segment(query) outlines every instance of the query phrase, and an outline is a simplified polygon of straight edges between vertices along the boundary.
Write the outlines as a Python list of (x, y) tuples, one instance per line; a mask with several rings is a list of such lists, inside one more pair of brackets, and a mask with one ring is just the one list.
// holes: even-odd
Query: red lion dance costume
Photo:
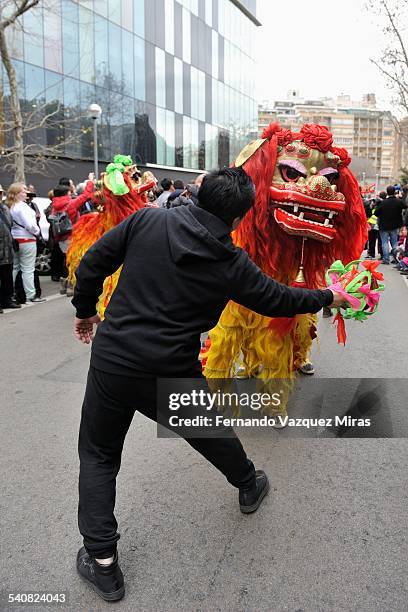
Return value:
[[(97, 212), (90, 213), (82, 216), (75, 225), (67, 254), (68, 280), (75, 285), (75, 272), (85, 252), (108, 231), (120, 223), (129, 216), (142, 208), (146, 205), (144, 193), (155, 186), (156, 182), (153, 176), (147, 178), (148, 182), (142, 184), (134, 180), (133, 176), (137, 169), (130, 156), (116, 155), (112, 164), (107, 165), (106, 172), (101, 175), (101, 180), (97, 182), (96, 188), (91, 199), (97, 207)], [(120, 273), (120, 269), (105, 280), (104, 289), (97, 306), (99, 314), (102, 318), (117, 283)]]
[[(312, 124), (305, 124), (299, 133), (294, 133), (275, 122), (263, 131), (262, 138), (249, 144), (241, 151), (234, 165), (241, 166), (252, 178), (256, 187), (256, 202), (241, 223), (234, 236), (235, 243), (246, 251), (253, 260), (264, 272), (280, 282), (290, 285), (317, 288), (326, 287), (325, 272), (336, 259), (348, 262), (359, 258), (366, 242), (366, 219), (357, 180), (348, 168), (351, 160), (346, 150), (332, 146), (332, 136), (326, 127)], [(230, 301), (215, 328), (210, 333), (211, 343), (205, 369), (206, 378), (233, 378), (240, 361), (248, 376), (266, 380), (287, 379), (289, 391), (295, 371), (309, 358), (312, 341), (316, 336), (316, 315), (301, 315), (291, 318), (267, 318)]]

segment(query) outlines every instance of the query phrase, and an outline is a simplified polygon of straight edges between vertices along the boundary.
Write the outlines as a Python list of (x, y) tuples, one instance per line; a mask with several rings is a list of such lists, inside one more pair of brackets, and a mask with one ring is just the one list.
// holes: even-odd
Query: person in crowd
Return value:
[(22, 276), (22, 282), (27, 300), (34, 303), (46, 301), (40, 297), (36, 297), (36, 293), (34, 281), (34, 274), (37, 249), (37, 237), (41, 233), (37, 224), (35, 213), (26, 202), (27, 196), (27, 187), (22, 183), (14, 183), (8, 188), (6, 199), (6, 203), (9, 208), (13, 222), (11, 230), (13, 238), (18, 249), (14, 251), (13, 260), (13, 281), (15, 281), (18, 272), (21, 270)]
[(61, 185), (65, 186), (69, 188), (69, 193), (70, 197), (75, 197), (76, 193), (76, 189), (73, 180), (67, 177), (61, 177), (59, 180), (58, 184)]
[(204, 172), (197, 176), (195, 180), (194, 179), (194, 184), (200, 187), (204, 179), (207, 174), (207, 172)]
[(375, 213), (378, 219), (378, 223), (382, 245), (383, 255), (382, 263), (386, 265), (390, 264), (390, 251), (389, 242), (391, 245), (391, 250), (394, 252), (398, 244), (398, 233), (403, 224), (402, 217), (402, 210), (408, 207), (404, 200), (395, 196), (395, 186), (387, 186), (387, 196), (377, 208)]
[[(50, 218), (54, 240), (58, 245), (64, 257), (64, 262), (63, 267), (64, 273), (61, 279), (61, 287), (60, 292), (69, 296), (73, 294), (73, 287), (68, 287), (66, 263), (65, 258), (69, 245), (73, 226), (79, 217), (79, 210), (92, 196), (94, 189), (93, 173), (90, 173), (84, 190), (82, 194), (74, 198), (69, 195), (72, 193), (71, 187), (65, 184), (59, 184), (53, 191), (53, 196), (51, 204), (51, 213)], [(65, 230), (61, 230), (63, 216), (65, 216)]]
[[(207, 175), (200, 188), (197, 206), (183, 206), (169, 210), (145, 208), (132, 215), (105, 235), (84, 255), (76, 273), (77, 282), (72, 302), (76, 310), (74, 333), (80, 342), (91, 343), (94, 325), (100, 323), (93, 343), (90, 370), (83, 404), (79, 438), (80, 471), (79, 484), (79, 527), (85, 543), (77, 555), (77, 571), (104, 600), (120, 600), (124, 594), (124, 579), (118, 563), (117, 542), (119, 538), (114, 513), (116, 478), (120, 468), (122, 450), (126, 435), (136, 410), (157, 421), (157, 377), (202, 378), (198, 357), (201, 333), (213, 327), (230, 299), (266, 316), (290, 317), (300, 313), (316, 312), (324, 306), (340, 307), (346, 305), (344, 299), (330, 290), (312, 290), (285, 287), (267, 276), (251, 261), (246, 253), (234, 245), (230, 235), (255, 202), (255, 185), (242, 168), (227, 168)], [(248, 514), (258, 509), (269, 488), (268, 478), (262, 470), (256, 471), (231, 427), (223, 426), (206, 438), (187, 438), (187, 442), (223, 473), (229, 482), (239, 490), (239, 504), (241, 512)], [(102, 324), (96, 314), (96, 306), (105, 278), (123, 264), (117, 287), (108, 306)], [(163, 294), (167, 296), (166, 307), (161, 308)]]
[[(95, 209), (91, 199), (89, 199), (78, 209), (79, 216), (90, 213), (90, 212), (94, 212)], [(86, 188), (86, 182), (81, 182), (83, 183), (79, 183), (76, 187), (76, 193), (78, 196), (84, 193), (84, 192)]]
[(158, 207), (165, 208), (166, 208), (167, 202), (168, 199), (172, 192), (174, 192), (175, 188), (172, 180), (168, 178), (163, 178), (160, 184), (163, 190), (162, 194), (159, 196), (157, 201)]
[[(34, 200), (36, 196), (36, 189), (31, 183), (27, 189), (27, 203), (34, 212), (36, 217), (37, 224), (40, 230), (40, 234), (37, 237), (37, 249), (36, 256), (42, 253), (45, 243), (41, 235), (40, 222), (41, 214), (39, 209)], [(14, 285), (15, 293), (17, 300), (21, 303), (26, 303), (26, 296), (22, 282), (21, 271), (17, 275)], [(39, 274), (35, 268), (34, 273), (34, 283), (36, 291), (36, 297), (41, 297), (42, 292)]]
[(368, 246), (366, 259), (376, 259), (376, 245), (378, 248), (378, 252), (382, 257), (382, 249), (379, 231), (378, 219), (375, 212), (377, 205), (376, 199), (372, 199), (370, 205), (371, 214), (369, 216), (367, 220), (369, 233), (368, 234)]
[(168, 204), (168, 208), (175, 208), (179, 206), (183, 206), (192, 204), (196, 205), (198, 201), (197, 196), (199, 186), (193, 183), (194, 184), (188, 184), (184, 190), (178, 196), (171, 200), (169, 197)]
[(173, 203), (175, 199), (179, 197), (183, 192), (185, 188), (184, 183), (182, 180), (178, 179), (174, 181), (174, 191), (168, 196), (166, 207), (169, 208), (173, 207)]
[(50, 201), (49, 206), (44, 211), (45, 216), (49, 224), (49, 237), (48, 241), (51, 254), (50, 262), (51, 272), (51, 280), (55, 282), (61, 282), (61, 278), (65, 276), (67, 272), (64, 268), (65, 255), (64, 255), (59, 247), (57, 242), (54, 237), (50, 219), (52, 207), (52, 200), (54, 196), (54, 191), (50, 190), (47, 195)]
[(157, 180), (153, 173), (150, 171), (145, 171), (141, 177), (141, 184), (147, 184), (155, 180), (156, 184), (146, 192), (146, 200), (147, 198), (146, 206), (153, 207), (157, 207)]
[(198, 204), (198, 192), (201, 185), (201, 183), (197, 184), (198, 183), (194, 183), (192, 184), (188, 184), (186, 188), (186, 194), (189, 199), (196, 205)]
[(12, 309), (21, 308), (21, 305), (16, 302), (13, 297), (13, 240), (11, 232), (12, 222), (11, 214), (7, 206), (3, 202), (3, 188), (0, 184), (0, 313), (3, 313), (3, 308), (10, 308)]

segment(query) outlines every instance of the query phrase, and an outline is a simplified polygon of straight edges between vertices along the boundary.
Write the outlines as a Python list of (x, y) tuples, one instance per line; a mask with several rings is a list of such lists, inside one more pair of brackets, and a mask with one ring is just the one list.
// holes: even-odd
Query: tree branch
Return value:
[(385, 9), (393, 30), (399, 41), (404, 58), (405, 63), (408, 68), (408, 56), (406, 51), (405, 46), (403, 41), (399, 30), (395, 24), (394, 19), (388, 7), (387, 2), (383, 0), (382, 3)]
[(26, 12), (37, 5), (38, 5), (40, 0), (21, 0), (20, 6), (16, 5), (16, 10), (9, 17), (5, 19), (0, 22), (0, 29), (3, 30), (14, 23), (15, 23), (18, 18)]

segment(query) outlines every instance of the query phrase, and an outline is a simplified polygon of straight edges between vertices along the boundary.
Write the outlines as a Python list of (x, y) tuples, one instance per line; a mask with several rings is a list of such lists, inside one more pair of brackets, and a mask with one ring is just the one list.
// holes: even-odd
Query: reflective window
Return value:
[(111, 88), (117, 91), (121, 91), (122, 82), (122, 61), (121, 50), (122, 46), (121, 37), (122, 29), (109, 21), (109, 75), (111, 83)]
[(171, 166), (175, 166), (175, 117), (173, 111), (166, 111), (166, 165)]
[(169, 54), (174, 54), (174, 39), (175, 35), (174, 28), (174, 0), (165, 0), (165, 14), (164, 18), (165, 26), (165, 49)]
[(218, 105), (218, 83), (219, 82), (214, 79), (212, 79), (212, 123), (217, 125), (219, 124)]
[(121, 0), (108, 0), (108, 12), (109, 10), (108, 17), (109, 19), (118, 25), (122, 24), (121, 23)]
[(212, 0), (205, 0), (205, 20), (208, 26), (212, 27)]
[(65, 153), (69, 156), (76, 157), (80, 155), (80, 148), (79, 141), (80, 127), (79, 120), (77, 119), (80, 113), (80, 100), (79, 81), (75, 79), (65, 77), (63, 82), (64, 100), (64, 116), (66, 120), (65, 131), (65, 137), (67, 141), (65, 145)]
[(63, 63), (64, 74), (73, 77), (79, 77), (79, 25), (78, 6), (69, 0), (62, 0), (62, 41)]
[(191, 119), (191, 168), (195, 169), (199, 169), (199, 138), (198, 121), (194, 119)]
[(56, 72), (62, 72), (62, 59), (61, 36), (61, 19), (60, 15), (51, 11), (44, 11), (44, 28), (47, 33), (47, 35), (44, 40), (44, 63), (45, 67)]
[(46, 101), (45, 112), (46, 119), (45, 130), (46, 142), (48, 146), (57, 146), (61, 155), (65, 151), (63, 145), (65, 138), (63, 121), (64, 123), (63, 91), (62, 76), (56, 73), (45, 70), (45, 103)]
[(45, 70), (45, 99), (47, 103), (56, 102), (62, 105), (63, 103), (63, 78), (61, 75)]
[(205, 149), (205, 167), (208, 171), (214, 169), (218, 167), (218, 131), (216, 127), (212, 125), (206, 124), (205, 129), (206, 148)]
[(157, 160), (157, 164), (165, 165), (166, 153), (166, 112), (164, 109), (157, 107), (156, 112), (156, 140)]
[(121, 94), (114, 92), (110, 92), (110, 114), (111, 136), (111, 156), (124, 152), (123, 141), (123, 120), (124, 98)]
[(121, 19), (122, 27), (126, 29), (131, 32), (133, 31), (133, 0), (122, 0), (121, 5)]
[(187, 10), (183, 8), (182, 16), (183, 30), (182, 34), (183, 48), (183, 60), (188, 63), (191, 63), (191, 18), (190, 14)]
[(109, 60), (108, 51), (109, 47), (108, 40), (108, 21), (105, 19), (96, 15), (95, 18), (95, 59), (96, 81), (98, 85), (102, 86), (104, 85), (104, 81), (109, 73)]
[[(140, 154), (144, 161), (166, 165), (182, 165), (187, 168), (217, 167), (220, 160), (227, 164), (232, 159), (257, 130), (257, 106), (253, 97), (255, 89), (255, 63), (251, 55), (256, 28), (232, 2), (211, 0), (52, 0), (61, 5), (61, 14), (41, 9), (27, 13), (24, 19), (24, 30), (8, 29), (7, 38), (23, 89), (37, 113), (54, 106), (58, 115), (58, 101), (65, 100), (61, 112), (70, 119), (69, 126), (60, 129), (69, 136), (66, 149), (69, 156), (92, 157), (92, 135), (88, 129), (91, 125), (88, 119), (71, 121), (85, 105), (97, 101), (104, 109), (99, 128), (98, 148), (102, 160), (125, 149), (136, 157)], [(38, 141), (57, 142), (58, 136), (53, 126), (48, 125), (38, 136)], [(23, 49), (25, 62), (33, 64), (34, 72), (22, 61)], [(58, 73), (64, 73), (64, 86)]]
[(20, 28), (12, 27), (7, 27), (5, 31), (6, 40), (10, 54), (13, 58), (22, 60), (24, 58), (23, 39), (23, 32)]
[[(45, 90), (44, 71), (43, 69), (29, 64), (25, 64), (25, 96), (26, 100), (22, 110), (31, 116), (30, 125), (33, 127), (39, 124), (45, 115)], [(35, 144), (44, 145), (46, 141), (45, 127), (38, 127), (26, 133), (26, 142), (35, 145)]]
[(101, 16), (105, 17), (106, 19), (108, 16), (108, 0), (94, 0), (93, 4), (94, 6), (94, 11)]
[(45, 99), (45, 92), (44, 71), (43, 69), (29, 64), (25, 64), (25, 96), (27, 101), (37, 106), (44, 103)]
[(198, 70), (192, 66), (191, 67), (191, 117), (198, 118), (199, 114), (199, 98), (198, 100), (199, 95), (198, 91), (199, 89), (199, 85)]
[(94, 24), (93, 20), (94, 16), (92, 12), (80, 6), (79, 11), (80, 32), (79, 36), (80, 54), (80, 77), (82, 81), (94, 82), (95, 77), (94, 58)]
[(190, 11), (196, 15), (197, 17), (198, 15), (198, 0), (190, 0)]
[(125, 30), (122, 30), (122, 93), (128, 96), (134, 96), (134, 56), (133, 41), (134, 37), (133, 34)]
[(166, 97), (165, 74), (165, 52), (156, 46), (155, 50), (156, 68), (155, 74), (156, 78), (156, 104), (161, 107), (165, 108)]
[(182, 114), (183, 112), (183, 65), (181, 60), (177, 58), (174, 58), (174, 74), (175, 80), (174, 78), (175, 98), (175, 112)]
[(44, 56), (43, 47), (44, 43), (43, 28), (43, 11), (38, 6), (36, 10), (28, 11), (24, 14), (24, 55), (25, 61), (38, 66), (44, 66)]
[(145, 41), (136, 36), (135, 35), (134, 40), (134, 75), (135, 93), (135, 97), (140, 100), (145, 100)]
[(183, 116), (183, 162), (185, 168), (192, 168), (191, 153), (192, 144), (191, 141), (191, 120), (189, 117)]
[(198, 73), (198, 87), (197, 91), (198, 103), (198, 117), (201, 121), (205, 121), (205, 73), (199, 70)]
[(145, 34), (145, 19), (144, 0), (133, 0), (133, 29), (134, 33), (143, 38)]
[(134, 103), (133, 98), (131, 98), (124, 96), (123, 101), (124, 101), (123, 112), (123, 151), (133, 156), (134, 158), (135, 142), (135, 120)]

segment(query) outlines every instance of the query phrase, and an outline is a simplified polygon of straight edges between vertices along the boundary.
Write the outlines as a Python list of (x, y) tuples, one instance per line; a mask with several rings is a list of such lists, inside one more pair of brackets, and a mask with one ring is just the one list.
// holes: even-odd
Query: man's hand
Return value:
[(93, 340), (94, 336), (93, 325), (98, 325), (101, 321), (99, 315), (94, 315), (93, 317), (82, 319), (75, 318), (74, 327), (74, 334), (77, 339), (81, 342), (85, 344), (89, 344)]
[(345, 298), (339, 293), (330, 289), (332, 291), (333, 295), (333, 302), (327, 307), (330, 308), (346, 308), (350, 305), (349, 304)]

